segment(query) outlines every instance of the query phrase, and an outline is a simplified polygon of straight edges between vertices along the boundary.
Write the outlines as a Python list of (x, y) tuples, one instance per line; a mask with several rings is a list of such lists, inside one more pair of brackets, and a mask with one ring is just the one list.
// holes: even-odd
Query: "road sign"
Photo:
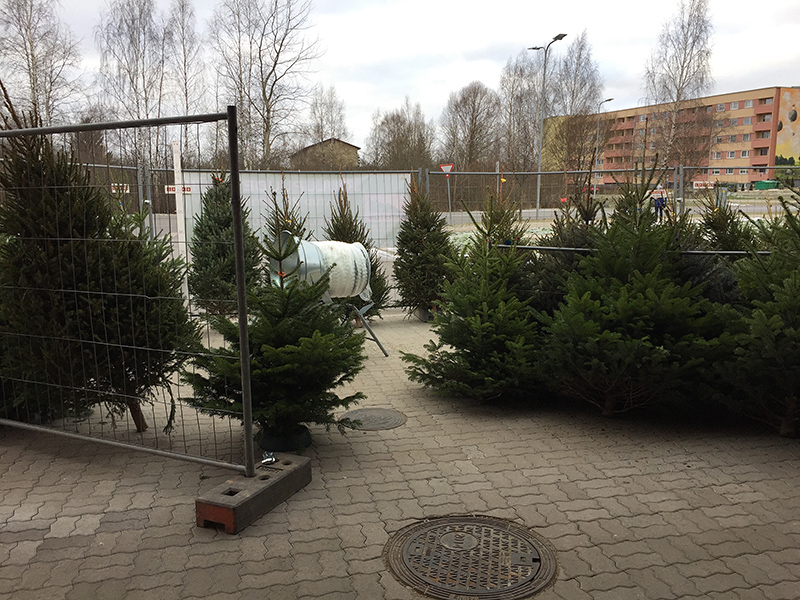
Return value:
[(439, 165), (440, 169), (446, 174), (446, 178), (449, 178), (449, 173), (453, 170), (454, 166), (454, 164), (443, 164)]
[[(190, 185), (185, 185), (181, 187), (182, 193), (186, 194), (194, 192), (194, 186)], [(170, 194), (176, 194), (176, 185), (165, 185), (165, 193)]]

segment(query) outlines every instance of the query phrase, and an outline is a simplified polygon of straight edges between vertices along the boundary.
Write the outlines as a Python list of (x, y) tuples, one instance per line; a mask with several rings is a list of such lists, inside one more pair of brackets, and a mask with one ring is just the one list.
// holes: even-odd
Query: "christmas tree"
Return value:
[(401, 223), (397, 239), (397, 257), (394, 263), (394, 274), (402, 305), (411, 313), (418, 310), (434, 311), (436, 302), (440, 297), (440, 289), (447, 276), (446, 262), (451, 257), (453, 252), (449, 233), (446, 229), (446, 222), (442, 213), (435, 209), (427, 196), (421, 193), (413, 183), (408, 186), (409, 196), (403, 207), (405, 217)]
[[(3, 329), (2, 378), (13, 383), (13, 397), (5, 402), (5, 414), (20, 420), (46, 422), (63, 416), (80, 414), (102, 402), (116, 415), (129, 409), (139, 432), (148, 428), (140, 404), (152, 398), (157, 388), (169, 392), (172, 376), (198, 341), (197, 329), (189, 317), (181, 289), (186, 264), (171, 256), (171, 245), (162, 237), (151, 238), (144, 214), (127, 214), (114, 204), (104, 190), (91, 186), (88, 171), (77, 163), (71, 155), (55, 148), (51, 139), (43, 136), (20, 136), (6, 140), (0, 178), (4, 201), (0, 205), (0, 304)], [(24, 128), (37, 121), (18, 116), (6, 93), (5, 128)]]
[[(234, 314), (237, 309), (237, 298), (233, 224), (233, 217), (231, 205), (231, 181), (223, 176), (214, 176), (212, 185), (203, 193), (201, 213), (195, 219), (193, 235), (189, 247), (192, 257), (188, 278), (189, 291), (196, 305), (202, 308), (209, 314)], [(261, 278), (261, 254), (257, 239), (248, 222), (249, 210), (243, 207), (242, 214), (244, 243), (246, 287), (252, 287), (258, 284)]]

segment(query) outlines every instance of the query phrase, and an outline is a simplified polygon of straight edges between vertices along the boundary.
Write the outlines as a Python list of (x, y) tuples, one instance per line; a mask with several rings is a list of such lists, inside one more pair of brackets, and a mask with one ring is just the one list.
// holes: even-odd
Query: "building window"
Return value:
[(753, 106), (753, 100), (751, 99), (747, 100), (745, 100), (744, 107), (747, 108), (752, 108)]
[(740, 169), (739, 170), (739, 174), (743, 175), (747, 175), (749, 171), (747, 170), (749, 169), (742, 168)]
[(725, 104), (723, 103), (721, 103), (716, 105), (716, 111), (719, 112), (723, 112), (725, 109)]
[(759, 120), (762, 122), (771, 122), (772, 116), (772, 114), (771, 113), (767, 113), (761, 116), (763, 117)]
[(760, 99), (759, 102), (760, 105), (771, 105), (773, 102), (773, 98), (771, 97), (768, 98)]
[(711, 113), (713, 111), (713, 107), (711, 106), (707, 106), (706, 108), (706, 112), (709, 113)]
[(648, 157), (648, 162), (653, 163), (655, 162), (655, 156), (652, 156)]
[(742, 135), (742, 141), (745, 142), (749, 142), (751, 138), (751, 134), (749, 133)]
[(761, 139), (765, 139), (770, 138), (770, 131), (763, 131), (758, 133), (758, 138)]
[(717, 143), (718, 144), (723, 142), (723, 137), (721, 136), (716, 136), (715, 139), (715, 143)]
[(713, 160), (720, 160), (721, 158), (721, 153), (720, 151), (716, 151), (714, 152), (713, 153)]
[(729, 135), (728, 138), (729, 143), (735, 143), (737, 139), (737, 136), (735, 135)]
[(725, 121), (723, 120), (717, 120), (716, 122), (715, 120), (715, 125), (720, 128), (724, 127), (725, 125)]
[(747, 116), (749, 117), (743, 117), (743, 124), (746, 125), (751, 125), (752, 123), (752, 117)]
[(645, 114), (641, 114), (643, 115), (639, 115), (639, 119), (637, 119), (641, 122), (643, 122), (647, 120), (647, 115)]
[(716, 169), (712, 169), (711, 173), (713, 174), (711, 175), (719, 175), (720, 173), (720, 169), (714, 168)]
[(737, 126), (738, 124), (738, 118), (734, 118), (730, 119), (730, 126)]
[(725, 172), (727, 175), (731, 175), (734, 174), (734, 169), (732, 168), (726, 168)]
[(761, 148), (759, 149), (758, 150), (758, 156), (768, 156), (769, 152), (769, 149), (767, 148)]
[(730, 109), (733, 110), (737, 110), (739, 107), (739, 103), (738, 101), (734, 101), (730, 103)]
[(730, 159), (734, 159), (735, 157), (735, 151), (727, 151), (727, 158)]
[(741, 153), (741, 158), (748, 158), (750, 155), (750, 151), (748, 150), (742, 150)]
[(651, 150), (652, 149), (656, 149), (656, 143), (654, 142), (650, 142), (649, 146)]

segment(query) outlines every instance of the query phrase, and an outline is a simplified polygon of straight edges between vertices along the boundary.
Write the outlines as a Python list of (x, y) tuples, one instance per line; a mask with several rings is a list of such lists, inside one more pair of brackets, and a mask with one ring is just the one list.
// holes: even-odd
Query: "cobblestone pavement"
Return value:
[(375, 344), (367, 342), (370, 360), (354, 385), (369, 395), (361, 406), (391, 408), (407, 414), (407, 424), (392, 430), (349, 433), (346, 437), (313, 427), (315, 445), (306, 452), (312, 458), (313, 480), (308, 486), (237, 535), (195, 527), (194, 499), (231, 476), (229, 471), (20, 430), (0, 428), (0, 598), (17, 600), (170, 599), (307, 598), (380, 600), (421, 598), (395, 580), (381, 558), (388, 537), (404, 526), (427, 517), (455, 514), (483, 514), (509, 519), (537, 531), (556, 548), (559, 571), (555, 584), (535, 597), (543, 599), (799, 599), (800, 595), (800, 444), (763, 431), (731, 426), (722, 429), (627, 420), (604, 420), (591, 411), (549, 408), (503, 409), (444, 398), (407, 381), (398, 351), (419, 351), (430, 335), (428, 325), (391, 311), (373, 328), (391, 355), (384, 359)]

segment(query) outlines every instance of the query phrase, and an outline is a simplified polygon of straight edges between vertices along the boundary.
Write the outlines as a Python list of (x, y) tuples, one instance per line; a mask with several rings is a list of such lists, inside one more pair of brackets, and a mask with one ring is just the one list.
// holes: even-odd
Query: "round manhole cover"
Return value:
[(427, 520), (403, 528), (389, 540), (384, 550), (384, 559), (388, 567), (399, 580), (425, 596), (446, 600), (474, 598), (485, 600), (517, 600), (530, 597), (548, 586), (555, 578), (557, 571), (555, 553), (547, 541), (529, 530), (509, 521), (486, 516), (451, 516)]
[(347, 412), (343, 417), (354, 421), (358, 420), (362, 423), (356, 429), (367, 431), (387, 430), (401, 426), (406, 422), (406, 418), (404, 414), (393, 409), (375, 408), (362, 408)]

